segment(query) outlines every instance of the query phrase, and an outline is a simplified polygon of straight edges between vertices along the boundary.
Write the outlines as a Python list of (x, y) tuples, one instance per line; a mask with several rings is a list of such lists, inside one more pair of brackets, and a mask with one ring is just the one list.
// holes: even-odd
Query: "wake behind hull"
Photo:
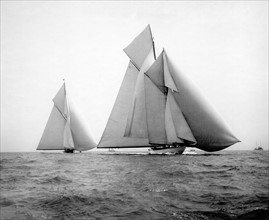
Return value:
[(173, 155), (183, 154), (184, 150), (185, 150), (185, 146), (180, 146), (178, 147), (173, 147), (161, 149), (156, 150), (152, 149), (149, 149), (149, 154), (168, 154), (166, 155), (173, 154), (171, 155), (175, 154)]

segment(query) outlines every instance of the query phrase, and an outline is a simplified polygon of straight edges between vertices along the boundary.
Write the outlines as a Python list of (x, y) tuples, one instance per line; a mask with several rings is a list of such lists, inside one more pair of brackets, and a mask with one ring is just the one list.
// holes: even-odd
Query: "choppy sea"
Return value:
[(234, 219), (238, 220), (255, 219), (269, 219), (269, 151), (224, 151), (212, 154), (180, 155), (99, 155), (88, 152), (72, 154), (35, 152), (31, 153), (1, 153), (1, 195), (0, 199), (1, 215), (1, 220), (12, 219), (36, 219), (40, 220), (47, 219), (157, 219), (184, 219), (189, 220), (202, 219), (227, 220)]

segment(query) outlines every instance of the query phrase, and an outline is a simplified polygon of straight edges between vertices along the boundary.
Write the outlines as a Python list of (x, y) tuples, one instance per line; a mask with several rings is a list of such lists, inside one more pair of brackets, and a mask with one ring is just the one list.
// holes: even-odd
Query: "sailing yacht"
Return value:
[(220, 117), (182, 73), (181, 74), (164, 49), (156, 59), (155, 48), (150, 26), (149, 25), (123, 50), (130, 59), (126, 72), (108, 121), (96, 151), (107, 153), (126, 153), (135, 152), (153, 154), (182, 154), (186, 147), (194, 147), (209, 152), (222, 150), (240, 141), (235, 137), (227, 126)]
[(261, 140), (259, 145), (257, 145), (257, 140), (256, 142), (256, 146), (254, 150), (263, 150), (261, 142)]
[(68, 96), (65, 81), (56, 95), (53, 99), (54, 105), (53, 107), (41, 139), (38, 145), (37, 150), (64, 150), (65, 153), (73, 153), (76, 151), (87, 151), (97, 146), (89, 133), (84, 121), (78, 111), (73, 104)]

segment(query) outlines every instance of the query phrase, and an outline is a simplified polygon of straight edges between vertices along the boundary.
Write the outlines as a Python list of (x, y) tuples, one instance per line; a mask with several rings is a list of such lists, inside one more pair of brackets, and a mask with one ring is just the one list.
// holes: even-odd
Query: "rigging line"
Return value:
[(140, 71), (140, 69), (136, 64), (135, 62), (130, 59), (130, 62), (135, 66), (138, 71)]
[(153, 41), (152, 40), (153, 48), (154, 60), (156, 60), (156, 56), (155, 47), (155, 42)]
[(58, 106), (54, 104), (54, 105), (56, 108), (66, 121), (67, 121), (68, 117), (68, 116), (63, 113), (62, 112), (58, 107)]

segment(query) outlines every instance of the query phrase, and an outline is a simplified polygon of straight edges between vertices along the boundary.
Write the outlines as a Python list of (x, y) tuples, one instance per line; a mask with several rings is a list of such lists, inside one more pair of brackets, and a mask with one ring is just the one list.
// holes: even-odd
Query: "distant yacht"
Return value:
[(76, 151), (86, 151), (91, 149), (95, 147), (96, 145), (92, 139), (91, 135), (89, 134), (86, 126), (78, 111), (72, 103), (67, 94), (66, 86), (65, 81), (62, 86), (56, 95), (53, 99), (54, 105), (50, 115), (44, 131), (38, 146), (36, 150), (64, 150), (65, 153), (73, 153)]
[(263, 150), (263, 148), (261, 146), (261, 141), (259, 146), (257, 146), (257, 141), (256, 143), (256, 148), (253, 150)]

